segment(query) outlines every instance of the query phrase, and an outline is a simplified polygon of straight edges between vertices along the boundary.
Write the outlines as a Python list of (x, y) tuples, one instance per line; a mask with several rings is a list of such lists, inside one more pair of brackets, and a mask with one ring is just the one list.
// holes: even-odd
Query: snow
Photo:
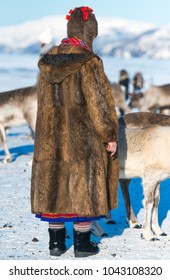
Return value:
[[(66, 226), (68, 234), (71, 238), (66, 240), (66, 244), (68, 249), (66, 253), (60, 257), (53, 257), (49, 255), (48, 242), (49, 244), (48, 229), (48, 223), (39, 221), (31, 212), (30, 203), (30, 193), (31, 167), (29, 164), (33, 155), (34, 145), (29, 128), (25, 126), (9, 128), (7, 136), (8, 144), (14, 160), (8, 164), (3, 164), (4, 152), (3, 147), (0, 145), (0, 177), (1, 181), (0, 192), (1, 201), (0, 206), (0, 274), (6, 279), (12, 279), (13, 276), (9, 275), (9, 269), (22, 269), (22, 271), (33, 268), (36, 269), (47, 269), (51, 268), (56, 269), (66, 267), (70, 269), (76, 268), (93, 269), (97, 277), (88, 275), (84, 275), (84, 279), (103, 279), (103, 275), (105, 279), (125, 279), (126, 275), (112, 274), (113, 268), (120, 267), (160, 267), (164, 270), (161, 276), (155, 275), (156, 279), (167, 279), (170, 271), (169, 265), (170, 253), (170, 187), (170, 178), (161, 183), (161, 198), (159, 208), (159, 221), (160, 225), (167, 236), (159, 237), (159, 240), (152, 242), (141, 239), (141, 229), (131, 229), (126, 221), (126, 212), (120, 188), (118, 190), (119, 207), (111, 211), (112, 218), (117, 223), (113, 225), (107, 225), (104, 219), (100, 221), (100, 225), (108, 235), (108, 237), (103, 238), (92, 235), (92, 239), (99, 244), (100, 251), (97, 255), (80, 260), (74, 257), (72, 232), (73, 224), (69, 222)], [(142, 71), (145, 81), (145, 88), (147, 88), (152, 84), (159, 85), (169, 83), (170, 64), (168, 60), (138, 58), (134, 59), (130, 58), (128, 59), (108, 57), (103, 57), (105, 71), (110, 81), (117, 82), (120, 69), (126, 69), (129, 73), (131, 79), (136, 71)], [(37, 67), (38, 55), (20, 54), (0, 54), (0, 76), (1, 92), (35, 84), (38, 70)], [(132, 180), (129, 188), (134, 211), (142, 225), (144, 216), (143, 199), (143, 191), (141, 178)], [(75, 279), (75, 275), (69, 276), (66, 275), (64, 279), (68, 280)], [(107, 275), (103, 274), (105, 266), (112, 275)], [(36, 279), (34, 275), (28, 275), (24, 279)], [(16, 280), (23, 279), (23, 275), (17, 275)], [(41, 276), (42, 280), (48, 278), (45, 276)], [(136, 280), (138, 276), (132, 275)], [(151, 276), (146, 276), (148, 280)]]
[[(101, 55), (105, 55), (117, 57), (141, 57), (139, 56), (161, 58), (165, 59), (170, 57), (170, 53), (169, 48), (170, 44), (169, 37), (169, 25), (159, 26), (149, 23), (131, 20), (127, 20), (119, 18), (102, 18), (98, 17), (98, 23), (99, 35), (95, 43), (95, 50)], [(38, 53), (39, 45), (39, 36), (46, 30), (50, 28), (52, 37), (52, 42), (55, 44), (59, 44), (61, 38), (66, 37), (66, 26), (67, 22), (64, 15), (57, 15), (55, 16), (49, 16), (36, 20), (25, 22), (23, 24), (0, 28), (0, 47), (1, 51), (9, 53), (9, 52), (22, 53)], [(160, 51), (166, 49), (165, 52)]]
[[(27, 126), (11, 128), (8, 133), (8, 144), (14, 160), (8, 164), (0, 164), (0, 170), (1, 186), (0, 191), (1, 201), (0, 210), (1, 214), (0, 223), (0, 234), (1, 238), (0, 251), (0, 260), (52, 260), (56, 258), (49, 255), (48, 244), (48, 223), (40, 221), (31, 214), (30, 205), (30, 186), (31, 168), (28, 164), (32, 157), (33, 151), (33, 141), (30, 137), (30, 132)], [(130, 229), (126, 221), (126, 214), (123, 199), (119, 187), (119, 203), (118, 208), (112, 211), (112, 218), (116, 221), (116, 225), (107, 225), (103, 219), (100, 224), (108, 235), (107, 239), (93, 236), (93, 240), (99, 242), (100, 252), (96, 255), (86, 259), (103, 260), (166, 260), (170, 258), (170, 229), (169, 225), (170, 219), (170, 187), (169, 189), (170, 180), (169, 179), (161, 183), (161, 199), (159, 209), (159, 223), (163, 229), (168, 235), (164, 237), (160, 237), (160, 241), (151, 242), (140, 239), (141, 229)], [(130, 193), (134, 210), (141, 224), (143, 220), (144, 211), (142, 202), (143, 198), (143, 191), (140, 179), (133, 179), (130, 186)], [(56, 259), (69, 260), (74, 260), (72, 241), (72, 222), (66, 225), (68, 234), (71, 238), (66, 241), (69, 250), (63, 256)], [(0, 155), (0, 159), (3, 159), (4, 154), (1, 149)]]
[(22, 24), (6, 27), (0, 28), (0, 38), (1, 36), (0, 44), (5, 45), (9, 45), (10, 48), (16, 50), (14, 49), (22, 48), (34, 43), (37, 43), (39, 35), (47, 28), (51, 28), (52, 34), (57, 34), (58, 37), (61, 38), (66, 35), (66, 21), (64, 17), (62, 16), (52, 16), (48, 17), (45, 17), (39, 20), (35, 20), (26, 22)]
[[(127, 58), (133, 57), (158, 58), (165, 59), (170, 58), (170, 44), (169, 35), (170, 25), (168, 24), (161, 26), (139, 21), (120, 19), (122, 18), (102, 18), (98, 17), (98, 23), (99, 35), (95, 41), (94, 47), (96, 52), (102, 55)], [(66, 26), (67, 22), (64, 15), (58, 15), (54, 16), (50, 16), (35, 20), (25, 22), (19, 25), (4, 27), (0, 28), (0, 51), (6, 53), (12, 52), (17, 53), (34, 53), (38, 54), (39, 48), (39, 37), (44, 31), (49, 29), (51, 30), (52, 42), (54, 44), (59, 44), (62, 38), (66, 37)]]
[[(35, 218), (30, 209), (30, 188), (31, 168), (28, 164), (33, 156), (34, 145), (33, 141), (30, 137), (30, 132), (27, 126), (9, 128), (8, 134), (8, 145), (13, 156), (13, 161), (8, 164), (3, 164), (2, 160), (4, 156), (3, 146), (0, 147), (0, 174), (1, 182), (0, 193), (1, 199), (0, 210), (1, 214), (0, 221), (0, 260), (52, 260), (56, 259), (65, 261), (70, 260), (75, 260), (72, 243), (73, 243), (72, 234), (72, 223), (67, 224), (68, 235), (72, 238), (66, 240), (68, 251), (61, 257), (56, 258), (49, 255), (48, 244), (48, 224)], [(159, 241), (151, 242), (140, 239), (141, 229), (131, 229), (126, 222), (126, 215), (123, 198), (119, 187), (119, 203), (117, 209), (111, 210), (112, 218), (116, 221), (116, 225), (107, 225), (104, 220), (100, 220), (100, 224), (108, 235), (107, 239), (93, 236), (93, 240), (99, 242), (100, 252), (96, 255), (87, 259), (110, 261), (136, 260), (165, 261), (170, 259), (170, 198), (170, 180), (168, 179), (161, 183), (161, 197), (159, 209), (159, 223), (163, 229), (168, 235), (164, 237), (160, 237)], [(126, 59), (103, 58), (105, 70), (110, 80), (116, 81), (118, 76), (118, 71), (123, 68), (127, 69), (131, 77), (137, 69), (143, 71), (147, 87), (153, 79), (158, 84), (169, 83), (169, 78), (170, 66), (168, 61), (139, 59)], [(0, 61), (0, 70), (1, 90), (7, 90), (23, 86), (31, 85), (35, 83), (37, 72), (37, 57), (26, 55), (4, 55)], [(141, 223), (143, 222), (144, 213), (143, 204), (143, 194), (142, 183), (140, 179), (132, 179), (130, 187), (130, 192), (134, 211)]]

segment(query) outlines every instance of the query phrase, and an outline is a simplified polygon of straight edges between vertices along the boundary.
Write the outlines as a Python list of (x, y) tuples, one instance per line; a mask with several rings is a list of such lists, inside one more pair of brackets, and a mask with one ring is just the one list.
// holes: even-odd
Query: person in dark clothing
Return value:
[(126, 101), (129, 97), (129, 85), (130, 81), (128, 73), (126, 70), (122, 69), (121, 71), (120, 69), (119, 76), (119, 85), (121, 85), (125, 87), (125, 99)]
[[(121, 71), (120, 69), (119, 76), (119, 85), (123, 86), (123, 88), (125, 95), (125, 100), (128, 100), (129, 96), (129, 85), (130, 81), (128, 73), (126, 70), (122, 69)], [(120, 111), (121, 116), (125, 114), (123, 113), (125, 113), (123, 109), (119, 109)]]

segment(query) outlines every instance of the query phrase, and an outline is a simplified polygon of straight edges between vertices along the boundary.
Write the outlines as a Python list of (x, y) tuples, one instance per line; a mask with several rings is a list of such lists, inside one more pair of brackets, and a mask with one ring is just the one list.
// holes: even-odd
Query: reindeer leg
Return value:
[(141, 225), (137, 219), (133, 211), (130, 199), (129, 190), (129, 185), (131, 180), (129, 179), (119, 179), (120, 184), (122, 193), (124, 200), (125, 205), (127, 214), (127, 221), (129, 224), (131, 228), (141, 228)]
[(158, 240), (151, 230), (151, 224), (152, 214), (154, 207), (154, 195), (157, 184), (154, 179), (153, 181), (152, 179), (154, 175), (150, 174), (143, 178), (144, 197), (144, 220), (142, 228), (142, 232), (141, 237), (149, 241), (153, 241)]
[(154, 205), (153, 210), (151, 224), (151, 228), (154, 234), (158, 236), (166, 236), (167, 234), (163, 232), (159, 225), (158, 220), (158, 207), (160, 199), (160, 185), (158, 184), (155, 191)]
[(35, 132), (36, 121), (37, 107), (37, 103), (38, 102), (34, 101), (27, 110), (24, 115), (24, 117), (29, 126), (29, 127), (31, 131), (32, 140), (33, 138), (34, 140)]
[(91, 231), (95, 236), (104, 237), (108, 236), (108, 234), (104, 232), (103, 228), (99, 225), (98, 221), (92, 221), (91, 224)]
[(112, 218), (111, 214), (109, 213), (105, 218), (105, 222), (106, 224), (110, 224), (111, 225), (116, 224), (116, 223)]
[(3, 161), (3, 163), (6, 163), (11, 161), (12, 159), (12, 157), (9, 151), (7, 144), (7, 140), (5, 130), (3, 126), (3, 125), (0, 124), (0, 130), (2, 142), (4, 146), (5, 156), (5, 157)]

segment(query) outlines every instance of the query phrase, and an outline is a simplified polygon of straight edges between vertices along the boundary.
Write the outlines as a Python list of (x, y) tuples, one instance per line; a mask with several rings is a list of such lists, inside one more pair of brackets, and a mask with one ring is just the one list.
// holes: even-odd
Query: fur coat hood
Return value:
[[(50, 53), (44, 55), (38, 64), (41, 71), (42, 76), (50, 83), (60, 83), (66, 78), (71, 75), (76, 73), (81, 68), (84, 63), (90, 60), (95, 55), (90, 52), (82, 48), (80, 53), (80, 47), (72, 47), (62, 46), (62, 45), (58, 47), (58, 52), (57, 56), (55, 52), (56, 48), (52, 49)], [(52, 72), (51, 70), (50, 72), (49, 65), (53, 66), (54, 69), (55, 67), (55, 71), (51, 68)]]
[(117, 207), (117, 191), (119, 172), (119, 162), (116, 154), (114, 161), (106, 151), (105, 144), (111, 141), (117, 141), (118, 137), (118, 126), (116, 113), (110, 85), (104, 72), (102, 60), (91, 52), (80, 47), (59, 45), (61, 46), (52, 48), (50, 52), (42, 57), (38, 64), (40, 71), (40, 75), (38, 85), (38, 107), (35, 138), (34, 155), (32, 170), (31, 187), (31, 207), (33, 213), (75, 213), (81, 216), (99, 216), (108, 214), (109, 210)]

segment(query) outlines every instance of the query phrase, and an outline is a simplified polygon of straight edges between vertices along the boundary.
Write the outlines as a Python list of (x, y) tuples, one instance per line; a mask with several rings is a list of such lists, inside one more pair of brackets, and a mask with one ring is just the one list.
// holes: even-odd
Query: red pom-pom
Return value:
[(68, 15), (66, 15), (65, 19), (70, 20), (70, 16)]
[[(88, 11), (92, 13), (93, 11), (94, 10), (90, 8), (87, 6), (83, 6), (85, 7), (81, 7), (81, 10), (83, 14), (83, 17), (84, 21), (88, 20)], [(71, 14), (72, 16), (72, 14), (76, 9), (80, 9), (78, 8), (73, 9), (75, 10), (70, 10), (69, 13), (70, 15), (68, 15), (66, 15), (66, 19), (69, 20), (70, 20), (70, 16)]]
[(83, 7), (81, 8), (82, 12), (83, 12), (87, 10), (87, 7)]

